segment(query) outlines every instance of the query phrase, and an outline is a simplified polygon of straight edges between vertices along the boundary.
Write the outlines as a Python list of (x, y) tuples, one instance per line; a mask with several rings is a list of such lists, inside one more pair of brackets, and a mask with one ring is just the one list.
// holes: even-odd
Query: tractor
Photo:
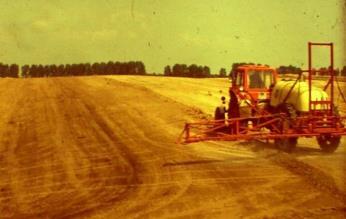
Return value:
[[(341, 136), (346, 135), (346, 129), (344, 125), (346, 118), (339, 115), (337, 107), (334, 103), (334, 92), (335, 72), (333, 68), (333, 43), (308, 43), (308, 54), (309, 69), (301, 72), (295, 80), (280, 80), (275, 68), (261, 65), (241, 65), (232, 71), (232, 81), (229, 91), (229, 100), (226, 119), (219, 108), (215, 108), (214, 120), (194, 123), (186, 123), (183, 133), (179, 138), (180, 142), (188, 143), (207, 140), (273, 140), (276, 146), (283, 151), (290, 152), (296, 147), (299, 137), (316, 137), (318, 143), (322, 151), (330, 153), (335, 151), (340, 144)], [(312, 46), (322, 46), (329, 47), (330, 51), (330, 65), (326, 73), (329, 75), (326, 84), (323, 89), (312, 85), (312, 75), (316, 72), (312, 68)], [(304, 80), (304, 73), (307, 73), (307, 81)]]
[[(229, 97), (228, 118), (248, 117), (257, 115), (261, 115), (266, 114), (264, 110), (267, 106), (270, 101), (271, 93), (274, 86), (278, 80), (276, 70), (267, 66), (255, 65), (241, 65), (243, 66), (238, 66), (232, 75), (232, 82), (231, 86), (229, 90)], [(217, 120), (220, 116), (215, 112), (215, 119)]]

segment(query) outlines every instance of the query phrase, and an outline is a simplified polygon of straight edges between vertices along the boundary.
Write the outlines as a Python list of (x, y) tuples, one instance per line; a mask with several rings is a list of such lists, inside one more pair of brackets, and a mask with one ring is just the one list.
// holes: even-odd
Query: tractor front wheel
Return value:
[(296, 147), (298, 139), (296, 138), (284, 138), (280, 139), (274, 139), (275, 145), (279, 150), (289, 153), (291, 153)]
[(323, 152), (328, 153), (333, 153), (338, 147), (339, 146), (341, 137), (340, 136), (322, 135), (318, 137), (317, 136), (317, 141), (319, 145)]

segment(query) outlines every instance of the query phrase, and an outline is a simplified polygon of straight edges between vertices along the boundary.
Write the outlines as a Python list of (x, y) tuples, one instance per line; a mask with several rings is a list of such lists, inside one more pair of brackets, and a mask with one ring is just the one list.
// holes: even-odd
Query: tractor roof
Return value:
[(242, 65), (237, 67), (239, 68), (237, 69), (244, 69), (242, 70), (250, 69), (254, 69), (265, 70), (270, 69), (274, 70), (275, 69), (269, 66), (263, 65)]

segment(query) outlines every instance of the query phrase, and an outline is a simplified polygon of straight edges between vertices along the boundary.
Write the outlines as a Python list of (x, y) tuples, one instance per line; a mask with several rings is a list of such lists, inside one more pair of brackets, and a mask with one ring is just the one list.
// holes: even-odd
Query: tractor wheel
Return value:
[(339, 146), (341, 137), (340, 136), (336, 136), (334, 137), (330, 135), (322, 135), (318, 137), (317, 136), (317, 141), (319, 145), (323, 152), (328, 153), (333, 153), (338, 147)]
[[(297, 115), (296, 111), (293, 106), (294, 105), (289, 104), (285, 103), (287, 104), (283, 104), (278, 107), (277, 112), (281, 113), (285, 113), (289, 119), (284, 121), (281, 125), (284, 131), (285, 130), (290, 128), (294, 125), (292, 124)], [(298, 140), (298, 138), (297, 137), (293, 137), (291, 138), (275, 139), (275, 144), (278, 149), (289, 153), (293, 151), (296, 147)]]
[[(322, 151), (326, 153), (333, 153), (338, 147), (340, 143), (341, 137), (339, 136), (333, 136), (326, 134), (327, 135), (322, 135), (317, 137), (317, 141)], [(334, 113), (333, 111), (334, 116), (335, 116), (339, 117), (340, 115), (338, 108), (335, 105), (334, 109)]]
[(290, 153), (296, 148), (297, 142), (297, 138), (284, 138), (282, 139), (275, 139), (275, 146), (280, 150), (285, 152)]

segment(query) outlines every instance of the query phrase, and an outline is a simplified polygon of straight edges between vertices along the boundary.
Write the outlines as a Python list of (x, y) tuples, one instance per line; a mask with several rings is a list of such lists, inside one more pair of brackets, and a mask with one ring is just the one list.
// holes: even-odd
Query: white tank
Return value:
[[(302, 112), (309, 112), (309, 87), (307, 82), (300, 81), (295, 85), (286, 101), (286, 103), (292, 104), (297, 111)], [(294, 85), (295, 81), (286, 81), (282, 80), (277, 83), (274, 87), (272, 93), (270, 103), (271, 106), (276, 107), (282, 103), (287, 95), (292, 86)], [(314, 101), (328, 100), (328, 94), (321, 89), (316, 87), (312, 87), (311, 94), (311, 100)], [(323, 109), (327, 107), (324, 105), (317, 105), (315, 109)]]

